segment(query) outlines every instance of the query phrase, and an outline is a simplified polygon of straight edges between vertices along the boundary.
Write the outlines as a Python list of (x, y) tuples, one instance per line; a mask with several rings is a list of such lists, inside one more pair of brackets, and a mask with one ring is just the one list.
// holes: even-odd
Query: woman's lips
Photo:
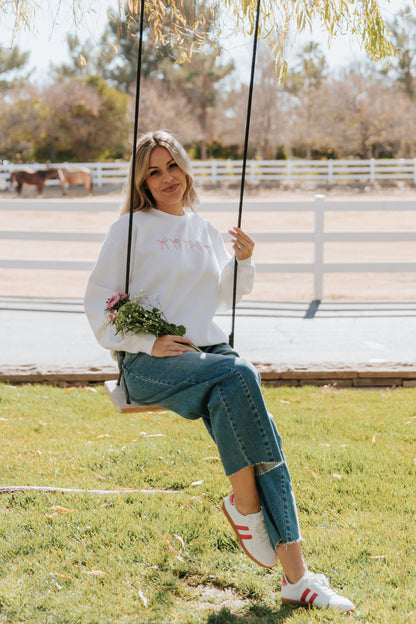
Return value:
[(169, 186), (164, 189), (163, 190), (163, 191), (168, 193), (173, 192), (179, 187), (179, 184), (174, 184)]

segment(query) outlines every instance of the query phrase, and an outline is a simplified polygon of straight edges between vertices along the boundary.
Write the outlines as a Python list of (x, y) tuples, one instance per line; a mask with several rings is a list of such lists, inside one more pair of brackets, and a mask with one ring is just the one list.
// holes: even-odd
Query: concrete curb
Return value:
[[(359, 388), (382, 387), (416, 387), (416, 365), (411, 364), (383, 363), (383, 365), (371, 365), (367, 364), (348, 366), (336, 362), (316, 365), (302, 366), (289, 366), (255, 362), (254, 364), (259, 371), (264, 384), (271, 386), (333, 385), (340, 388), (353, 387)], [(118, 374), (117, 367), (111, 365), (98, 367), (85, 365), (54, 368), (42, 368), (34, 364), (18, 366), (3, 366), (0, 372), (0, 382), (16, 384), (50, 384), (60, 386), (101, 384), (108, 380), (116, 379)]]
[(359, 388), (380, 387), (416, 387), (416, 365), (410, 364), (404, 364), (386, 363), (381, 366), (367, 364), (348, 366), (337, 363), (303, 367), (278, 367), (271, 365), (254, 363), (260, 372), (264, 384), (275, 386), (334, 385), (338, 387), (355, 387)]

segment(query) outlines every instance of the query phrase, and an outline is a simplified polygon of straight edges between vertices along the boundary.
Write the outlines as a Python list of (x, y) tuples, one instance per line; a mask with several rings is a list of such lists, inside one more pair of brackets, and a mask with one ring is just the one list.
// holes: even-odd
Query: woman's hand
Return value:
[(250, 258), (253, 252), (255, 244), (253, 240), (245, 233), (239, 227), (235, 226), (236, 227), (231, 228), (228, 232), (232, 237), (233, 248), (238, 261), (244, 260)]
[(192, 341), (182, 336), (166, 335), (156, 339), (152, 350), (151, 355), (157, 357), (163, 357), (178, 356), (187, 351), (193, 351), (194, 349), (187, 345), (192, 345)]

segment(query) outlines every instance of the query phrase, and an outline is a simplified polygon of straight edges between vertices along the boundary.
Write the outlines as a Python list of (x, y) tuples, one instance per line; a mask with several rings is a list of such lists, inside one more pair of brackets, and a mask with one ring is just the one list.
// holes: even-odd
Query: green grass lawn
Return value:
[[(64, 389), (47, 386), (0, 386), (0, 434), (1, 486), (25, 485), (121, 491), (117, 494), (19, 492), (0, 495), (0, 623), (39, 624), (254, 624), (344, 622), (347, 618), (361, 623), (406, 624), (416, 622), (416, 389), (367, 391), (309, 387), (301, 388), (265, 388), (265, 398), (282, 436), (298, 502), (306, 559), (311, 570), (326, 573), (334, 586), (356, 603), (357, 609), (351, 617), (327, 610), (293, 610), (280, 604), (281, 569), (266, 570), (255, 565), (243, 554), (221, 511), (222, 500), (230, 491), (214, 446), (201, 422), (189, 422), (171, 413), (118, 415), (101, 387)], [(125, 488), (150, 491), (127, 493)]]

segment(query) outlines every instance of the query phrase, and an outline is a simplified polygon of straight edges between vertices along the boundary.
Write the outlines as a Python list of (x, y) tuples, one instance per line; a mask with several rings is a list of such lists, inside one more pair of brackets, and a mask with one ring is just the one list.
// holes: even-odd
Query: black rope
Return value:
[[(129, 295), (129, 286), (131, 258), (132, 237), (134, 206), (135, 174), (136, 164), (136, 154), (138, 129), (140, 94), (142, 58), (144, 19), (144, 10), (145, 0), (141, 0), (139, 31), (139, 41), (136, 80), (135, 107), (134, 127), (133, 136), (133, 145), (131, 169), (130, 202), (126, 264), (125, 289), (125, 293)], [(123, 350), (118, 353), (118, 363), (119, 369), (118, 386), (122, 382), (123, 376), (123, 370), (122, 366), (125, 355)], [(130, 396), (125, 383), (123, 383), (125, 393), (126, 401), (129, 405), (131, 402)]]
[[(253, 91), (254, 87), (254, 79), (256, 59), (259, 26), (260, 8), (261, 0), (257, 0), (256, 19), (255, 24), (252, 57), (250, 81), (247, 109), (244, 146), (242, 172), (240, 190), (240, 194), (238, 218), (238, 227), (241, 227), (246, 170), (248, 148), (251, 112)], [(229, 336), (229, 343), (231, 347), (234, 347), (235, 318), (236, 310), (237, 275), (238, 271), (238, 262), (235, 257), (234, 266), (233, 291), (232, 302), (232, 315), (231, 332)]]
[(129, 281), (131, 258), (132, 228), (133, 224), (133, 220), (135, 180), (136, 152), (138, 128), (139, 110), (142, 60), (143, 37), (144, 17), (144, 10), (145, 0), (141, 0), (139, 35), (139, 42), (137, 66), (136, 81), (135, 108), (134, 130), (133, 141), (133, 148), (131, 170), (132, 171), (130, 193), (130, 204), (129, 221), (128, 238), (127, 253), (126, 268), (125, 293), (129, 294)]

